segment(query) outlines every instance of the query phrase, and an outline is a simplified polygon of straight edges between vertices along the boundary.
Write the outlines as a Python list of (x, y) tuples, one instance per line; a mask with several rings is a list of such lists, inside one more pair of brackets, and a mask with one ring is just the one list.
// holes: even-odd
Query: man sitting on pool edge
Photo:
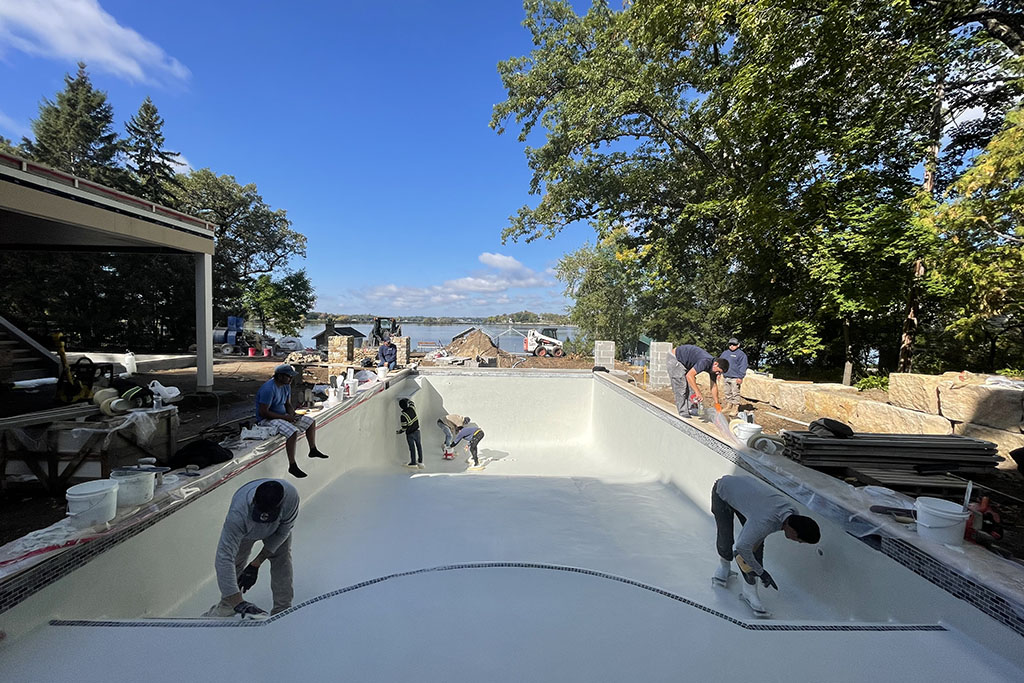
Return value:
[[(762, 605), (758, 596), (757, 579), (766, 587), (779, 588), (763, 565), (764, 541), (769, 534), (782, 530), (788, 540), (803, 543), (816, 544), (820, 539), (820, 529), (812, 518), (800, 515), (790, 500), (776, 489), (752, 476), (729, 476), (721, 477), (714, 485), (711, 497), (711, 507), (717, 526), (717, 549), (720, 559), (720, 566), (712, 578), (713, 585), (725, 587), (731, 574), (731, 564), (734, 556), (744, 578), (741, 598), (760, 619), (771, 615)], [(739, 518), (743, 528), (734, 546), (734, 515)]]
[(303, 415), (297, 415), (291, 403), (291, 380), (297, 373), (290, 364), (282, 364), (275, 368), (273, 377), (261, 386), (256, 395), (257, 420), (259, 425), (272, 427), (275, 433), (286, 436), (286, 451), (289, 464), (288, 473), (297, 478), (302, 478), (308, 475), (297, 466), (295, 455), (298, 435), (304, 431), (310, 448), (308, 458), (329, 458), (317, 449), (315, 442), (316, 427), (313, 418)]

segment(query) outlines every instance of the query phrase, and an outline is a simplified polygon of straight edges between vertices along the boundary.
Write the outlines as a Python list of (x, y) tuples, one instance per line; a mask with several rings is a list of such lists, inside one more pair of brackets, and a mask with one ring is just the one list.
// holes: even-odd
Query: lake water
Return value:
[[(551, 326), (541, 325), (517, 324), (512, 326), (513, 331), (509, 333), (509, 326), (457, 324), (453, 325), (423, 325), (411, 324), (402, 324), (403, 335), (410, 337), (413, 351), (420, 341), (438, 342), (443, 346), (449, 344), (455, 335), (471, 327), (478, 327), (498, 343), (500, 349), (510, 352), (523, 352), (523, 336), (529, 328), (538, 329)], [(300, 338), (306, 347), (314, 347), (313, 336), (324, 330), (325, 324), (321, 322), (307, 324), (301, 331)], [(574, 339), (578, 333), (578, 328), (571, 326), (555, 326), (560, 340)], [(373, 324), (353, 324), (345, 325), (360, 331), (368, 337)], [(273, 330), (267, 330), (271, 334), (278, 336)]]

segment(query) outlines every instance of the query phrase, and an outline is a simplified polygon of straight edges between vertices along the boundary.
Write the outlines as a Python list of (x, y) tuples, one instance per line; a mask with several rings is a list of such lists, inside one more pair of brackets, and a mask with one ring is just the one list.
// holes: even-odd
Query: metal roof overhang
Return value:
[(11, 250), (97, 251), (214, 254), (214, 225), (170, 209), (98, 184), (9, 155), (0, 154), (0, 249)]

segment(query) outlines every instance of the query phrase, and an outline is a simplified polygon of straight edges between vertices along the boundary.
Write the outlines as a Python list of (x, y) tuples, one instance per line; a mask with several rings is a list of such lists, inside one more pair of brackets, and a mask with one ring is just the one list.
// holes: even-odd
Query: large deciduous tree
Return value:
[(243, 298), (246, 311), (260, 323), (263, 334), (266, 334), (268, 325), (272, 325), (278, 331), (287, 335), (298, 335), (304, 317), (314, 304), (316, 296), (311, 283), (304, 270), (299, 270), (288, 274), (277, 280), (266, 274), (258, 276), (248, 283)]
[[(648, 0), (615, 12), (599, 1), (581, 18), (562, 0), (527, 0), (525, 25), (533, 37), (534, 52), (498, 65), (509, 98), (495, 107), (491, 125), (501, 133), (508, 124), (518, 128), (533, 175), (530, 190), (541, 198), (511, 217), (503, 237), (529, 240), (551, 235), (574, 222), (590, 222), (602, 238), (611, 226), (629, 226), (622, 247), (632, 249), (645, 281), (641, 306), (647, 326), (662, 337), (718, 343), (736, 332), (751, 340), (755, 357), (762, 349), (771, 363), (859, 366), (875, 353), (894, 368), (904, 304), (916, 301), (913, 267), (930, 252), (929, 232), (911, 218), (923, 164), (937, 193), (970, 154), (989, 140), (1006, 110), (1019, 95), (1019, 65), (1006, 45), (990, 37), (989, 28), (960, 16), (960, 3), (866, 0), (813, 0), (806, 2), (715, 0)], [(962, 117), (971, 108), (982, 112), (968, 123)]]
[(240, 185), (232, 176), (215, 174), (207, 168), (180, 177), (180, 181), (175, 191), (179, 208), (183, 211), (216, 224), (216, 250), (214, 262), (215, 313), (219, 317), (242, 310), (242, 296), (250, 279), (284, 268), (292, 257), (305, 256), (306, 237), (291, 229), (291, 223), (284, 210), (275, 210), (265, 203), (255, 184)]

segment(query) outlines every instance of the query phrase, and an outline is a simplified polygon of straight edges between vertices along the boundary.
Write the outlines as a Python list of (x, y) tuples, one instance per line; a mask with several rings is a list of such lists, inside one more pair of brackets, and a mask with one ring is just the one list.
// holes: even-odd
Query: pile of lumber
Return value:
[(941, 474), (947, 472), (970, 473), (983, 473), (993, 470), (1000, 461), (995, 443), (958, 435), (931, 435), (858, 433), (849, 438), (831, 438), (818, 436), (808, 431), (784, 431), (783, 436), (785, 444), (784, 455), (809, 467), (820, 469), (841, 468), (857, 470), (893, 470), (921, 474)]

